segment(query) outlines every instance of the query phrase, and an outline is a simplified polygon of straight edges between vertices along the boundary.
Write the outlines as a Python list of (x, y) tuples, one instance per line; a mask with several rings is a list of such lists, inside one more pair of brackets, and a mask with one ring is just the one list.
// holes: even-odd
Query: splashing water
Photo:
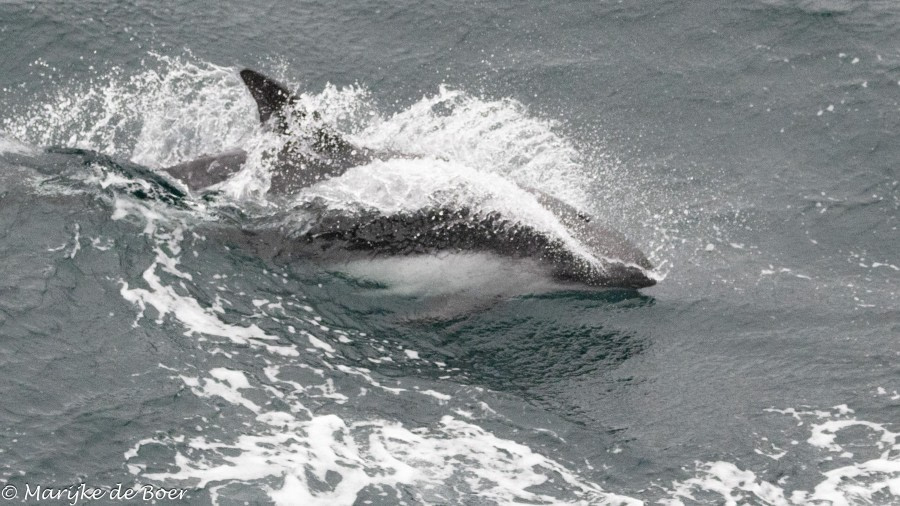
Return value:
[[(118, 69), (84, 82), (66, 85), (47, 103), (14, 113), (3, 121), (2, 129), (13, 137), (34, 145), (79, 147), (125, 158), (156, 169), (239, 146), (248, 152), (247, 170), (224, 187), (233, 197), (262, 197), (268, 182), (266, 156), (284, 147), (284, 137), (266, 132), (258, 124), (255, 105), (234, 69), (155, 55), (159, 66), (129, 77)], [(368, 91), (358, 86), (341, 88), (329, 84), (320, 94), (299, 93), (298, 108), (319, 113), (318, 123), (326, 123), (359, 145), (431, 159), (451, 160), (482, 172), (499, 174), (519, 184), (537, 187), (575, 203), (586, 201), (582, 192), (585, 176), (579, 170), (579, 154), (569, 142), (553, 133), (554, 123), (529, 117), (523, 106), (512, 100), (486, 101), (441, 86), (436, 96), (425, 97), (407, 109), (384, 118), (373, 106)], [(310, 129), (310, 124), (294, 124), (296, 130)]]

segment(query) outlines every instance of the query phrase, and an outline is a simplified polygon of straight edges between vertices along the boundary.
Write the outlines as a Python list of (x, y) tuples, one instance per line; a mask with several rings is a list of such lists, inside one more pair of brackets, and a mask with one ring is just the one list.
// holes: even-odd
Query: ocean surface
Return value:
[[(12, 503), (68, 504), (68, 500), (26, 496), (27, 489), (158, 487), (187, 491), (181, 498), (156, 504), (406, 504), (615, 504), (900, 505), (900, 3), (889, 1), (816, 0), (552, 2), (303, 2), (5, 1), (0, 3), (0, 479)], [(640, 291), (545, 286), (505, 259), (473, 252), (448, 268), (442, 255), (375, 259), (343, 272), (255, 248), (246, 231), (277, 221), (287, 232), (305, 227), (302, 212), (266, 196), (271, 154), (282, 140), (259, 124), (254, 103), (237, 75), (245, 67), (279, 78), (327, 125), (358, 145), (402, 153), (309, 188), (295, 198), (323, 200), (339, 211), (416, 209), (434, 201), (474, 205), (488, 198), (513, 221), (535, 226), (541, 217), (524, 186), (538, 187), (621, 231), (651, 258), (658, 284)], [(172, 194), (154, 176), (160, 168), (235, 146), (251, 153), (245, 169), (208, 197)], [(93, 504), (122, 504), (106, 496)]]

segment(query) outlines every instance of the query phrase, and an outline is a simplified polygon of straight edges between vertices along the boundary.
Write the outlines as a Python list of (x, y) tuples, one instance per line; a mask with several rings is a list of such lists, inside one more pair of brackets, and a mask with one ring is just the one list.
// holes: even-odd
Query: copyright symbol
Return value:
[(17, 488), (14, 485), (8, 484), (0, 491), (0, 497), (5, 500), (11, 500), (16, 498), (18, 494)]

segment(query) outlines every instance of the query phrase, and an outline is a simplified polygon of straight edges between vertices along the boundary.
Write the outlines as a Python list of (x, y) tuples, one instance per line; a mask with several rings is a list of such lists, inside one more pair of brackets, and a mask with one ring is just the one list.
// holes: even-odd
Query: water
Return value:
[[(226, 3), (208, 7), (134, 2), (0, 3), (4, 71), (0, 77), (0, 370), (0, 474), (24, 496), (25, 486), (115, 488), (147, 485), (188, 490), (175, 504), (885, 504), (900, 503), (898, 246), (900, 53), (895, 45), (900, 9), (892, 2), (499, 3)], [(272, 221), (300, 226), (304, 217), (263, 196), (268, 174), (265, 155), (283, 141), (260, 128), (236, 72), (246, 66), (274, 75), (302, 93), (302, 103), (354, 142), (407, 155), (326, 183), (297, 198), (326, 200), (335, 209), (415, 207), (433, 199), (489, 206), (550, 233), (563, 234), (521, 188), (533, 185), (589, 211), (624, 233), (651, 257), (661, 282), (640, 292), (552, 287), (521, 265), (470, 255), (444, 273), (430, 257), (362, 266), (360, 272), (342, 273), (287, 257), (243, 238), (241, 231)], [(248, 149), (251, 165), (211, 200), (172, 196), (147, 171), (232, 146)]]

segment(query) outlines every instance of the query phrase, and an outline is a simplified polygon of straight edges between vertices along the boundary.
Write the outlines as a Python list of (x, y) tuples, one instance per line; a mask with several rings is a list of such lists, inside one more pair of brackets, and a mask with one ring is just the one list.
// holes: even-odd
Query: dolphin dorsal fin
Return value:
[(274, 114), (277, 120), (274, 124), (274, 128), (283, 134), (287, 128), (286, 118), (284, 114), (284, 109), (294, 103), (296, 98), (286, 87), (274, 80), (250, 69), (244, 69), (239, 74), (257, 104), (260, 122), (266, 124)]

